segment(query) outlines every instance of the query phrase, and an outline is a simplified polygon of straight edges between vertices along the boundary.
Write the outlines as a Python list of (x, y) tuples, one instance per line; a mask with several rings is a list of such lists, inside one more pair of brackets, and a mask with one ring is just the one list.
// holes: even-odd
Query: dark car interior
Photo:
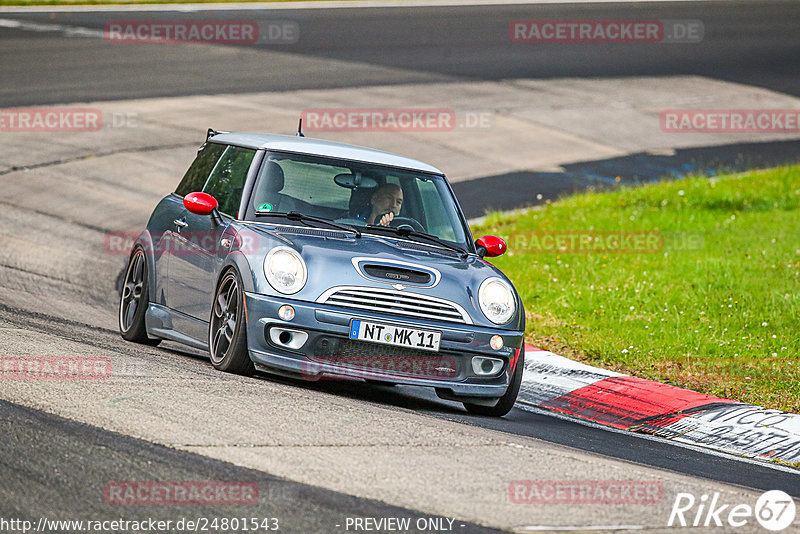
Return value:
[[(341, 188), (349, 189), (349, 199), (347, 199), (347, 208), (331, 206), (330, 203), (344, 205), (343, 199), (320, 198), (320, 202), (309, 202), (286, 193), (287, 187), (286, 170), (276, 161), (267, 161), (254, 194), (253, 206), (256, 211), (288, 212), (293, 211), (334, 220), (355, 220), (369, 207), (371, 197), (377, 189), (388, 181), (386, 175), (380, 175), (373, 172), (365, 173), (355, 170), (333, 176), (333, 183)], [(407, 200), (403, 205), (400, 217), (413, 218), (424, 227), (424, 213), (418, 194), (410, 180), (399, 179), (399, 183)]]

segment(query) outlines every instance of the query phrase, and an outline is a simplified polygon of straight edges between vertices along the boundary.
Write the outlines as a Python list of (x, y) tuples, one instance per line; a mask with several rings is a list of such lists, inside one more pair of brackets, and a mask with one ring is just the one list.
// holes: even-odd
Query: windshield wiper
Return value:
[(381, 230), (388, 231), (401, 237), (415, 237), (458, 253), (462, 257), (466, 257), (469, 253), (459, 247), (452, 245), (445, 241), (433, 235), (405, 228), (377, 225), (369, 225), (365, 227), (371, 230)]
[(256, 212), (255, 217), (266, 217), (270, 216), (283, 217), (289, 220), (307, 223), (308, 222), (313, 222), (324, 225), (344, 231), (354, 233), (357, 238), (361, 238), (361, 232), (357, 229), (351, 226), (337, 223), (331, 220), (314, 216), (303, 214), (295, 211), (291, 211), (287, 213), (277, 212)]

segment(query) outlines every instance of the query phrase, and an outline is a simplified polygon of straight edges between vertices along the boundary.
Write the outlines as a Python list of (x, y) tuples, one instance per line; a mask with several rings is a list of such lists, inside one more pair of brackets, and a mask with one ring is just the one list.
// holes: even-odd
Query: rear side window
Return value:
[(197, 156), (183, 178), (175, 192), (178, 196), (184, 196), (192, 192), (202, 191), (205, 184), (209, 176), (223, 152), (225, 151), (226, 145), (211, 143), (207, 143), (199, 152)]
[(238, 218), (238, 210), (245, 181), (251, 164), (257, 150), (232, 146), (228, 146), (214, 167), (202, 191), (211, 195), (219, 202), (219, 211)]

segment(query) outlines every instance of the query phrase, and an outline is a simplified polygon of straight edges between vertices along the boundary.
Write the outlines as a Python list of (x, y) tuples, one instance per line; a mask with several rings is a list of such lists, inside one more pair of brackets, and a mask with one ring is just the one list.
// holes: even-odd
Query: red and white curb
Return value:
[(518, 399), (521, 409), (527, 406), (551, 411), (618, 429), (655, 435), (682, 443), (753, 458), (800, 463), (800, 415), (737, 402), (589, 366), (550, 352), (525, 345), (525, 369)]

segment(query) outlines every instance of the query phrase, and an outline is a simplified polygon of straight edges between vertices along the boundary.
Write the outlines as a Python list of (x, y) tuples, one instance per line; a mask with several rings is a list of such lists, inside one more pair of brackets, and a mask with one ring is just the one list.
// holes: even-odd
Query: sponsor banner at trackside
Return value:
[(549, 410), (616, 428), (651, 434), (680, 442), (753, 458), (776, 459), (791, 463), (800, 462), (800, 415), (745, 404), (593, 367), (526, 345), (525, 371), (518, 400), (519, 405), (523, 410), (528, 406)]
[(800, 462), (800, 415), (743, 404), (720, 406), (689, 415), (662, 428), (654, 429), (652, 433), (678, 441), (704, 445), (736, 454), (767, 459), (777, 458), (790, 463)]

